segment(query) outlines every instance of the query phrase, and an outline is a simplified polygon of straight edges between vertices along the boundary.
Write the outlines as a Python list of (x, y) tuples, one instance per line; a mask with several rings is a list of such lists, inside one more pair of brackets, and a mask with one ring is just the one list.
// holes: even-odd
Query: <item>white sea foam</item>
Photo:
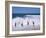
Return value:
[[(32, 30), (33, 28), (33, 21), (34, 23), (35, 30), (36, 28), (37, 30), (40, 29), (40, 15), (26, 15), (22, 18), (23, 17), (17, 17), (12, 20), (12, 26), (14, 27), (12, 27), (14, 31), (17, 30), (17, 31), (22, 30)], [(29, 22), (29, 25), (27, 25), (27, 22)], [(20, 25), (23, 23), (23, 26)], [(16, 27), (15, 25), (16, 22)]]

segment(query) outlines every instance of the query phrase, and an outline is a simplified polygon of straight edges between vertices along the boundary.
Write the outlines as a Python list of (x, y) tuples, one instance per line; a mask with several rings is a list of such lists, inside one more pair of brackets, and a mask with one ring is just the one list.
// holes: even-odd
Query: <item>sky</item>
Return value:
[(32, 7), (34, 8), (30, 7), (12, 7), (12, 13), (19, 14), (40, 14), (40, 8)]

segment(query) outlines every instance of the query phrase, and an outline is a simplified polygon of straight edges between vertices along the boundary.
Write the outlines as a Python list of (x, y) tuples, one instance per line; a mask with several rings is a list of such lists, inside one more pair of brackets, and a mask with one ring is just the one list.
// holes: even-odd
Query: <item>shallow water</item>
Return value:
[[(23, 17), (17, 17), (13, 18), (12, 23), (12, 30), (15, 31), (23, 31), (27, 30), (25, 31), (34, 30), (40, 30), (40, 15), (26, 15)], [(27, 25), (27, 22), (29, 22), (29, 25)], [(23, 22), (23, 26), (21, 25)], [(16, 27), (15, 25), (16, 22)], [(33, 23), (34, 21), (34, 25)]]

